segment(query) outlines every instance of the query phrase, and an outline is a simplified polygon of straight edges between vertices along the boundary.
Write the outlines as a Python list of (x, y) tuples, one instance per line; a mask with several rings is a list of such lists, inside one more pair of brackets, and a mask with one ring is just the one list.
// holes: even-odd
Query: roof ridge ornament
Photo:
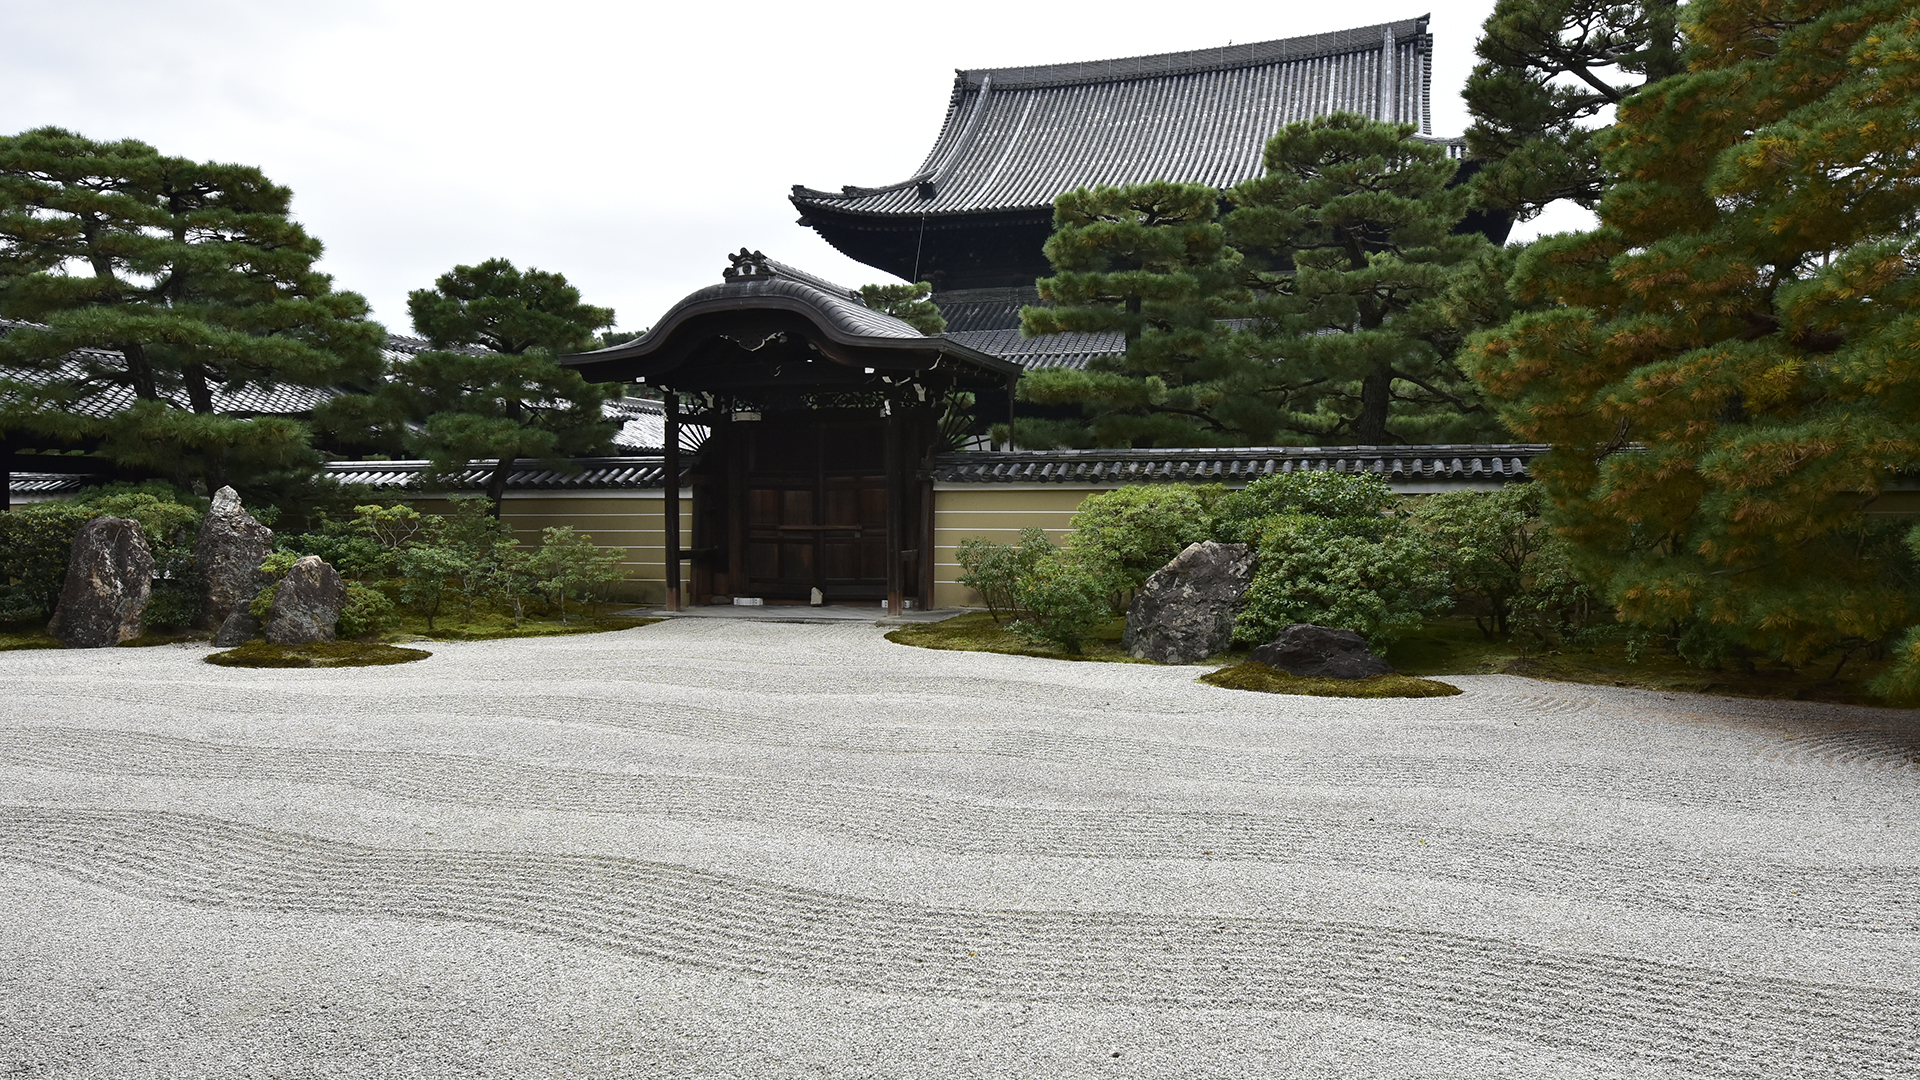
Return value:
[(777, 276), (772, 264), (764, 253), (756, 250), (751, 251), (743, 246), (739, 252), (727, 256), (731, 265), (723, 271), (723, 280), (728, 283), (770, 279)]

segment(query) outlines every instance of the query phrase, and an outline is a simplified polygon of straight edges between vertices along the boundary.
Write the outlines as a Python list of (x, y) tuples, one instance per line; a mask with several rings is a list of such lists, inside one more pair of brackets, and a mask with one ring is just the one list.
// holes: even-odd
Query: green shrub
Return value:
[(999, 624), (1003, 614), (1014, 614), (1019, 610), (1017, 597), (1023, 580), (1029, 578), (1038, 562), (1055, 549), (1039, 528), (1029, 528), (1022, 531), (1019, 545), (1005, 545), (974, 539), (962, 540), (956, 556), (963, 572), (957, 581), (981, 594), (993, 620)]
[(623, 577), (619, 565), (626, 557), (625, 549), (602, 549), (593, 544), (590, 535), (575, 533), (569, 525), (543, 529), (541, 547), (528, 556), (527, 573), (535, 585), (558, 609), (563, 626), (567, 621), (566, 602), (571, 598), (584, 600), (598, 596), (607, 586)]
[(1450, 606), (1443, 576), (1437, 568), (1431, 548), (1398, 517), (1323, 518), (1291, 514), (1267, 519), (1258, 525), (1258, 568), (1235, 626), (1235, 641), (1253, 645), (1270, 641), (1289, 624), (1306, 623), (1356, 631), (1378, 649)]
[(336, 628), (336, 636), (341, 639), (359, 638), (388, 629), (399, 624), (395, 604), (380, 590), (355, 582), (346, 584), (346, 597)]
[(76, 505), (102, 515), (136, 520), (154, 558), (152, 589), (144, 620), (149, 627), (176, 628), (190, 626), (199, 615), (202, 597), (201, 579), (193, 557), (193, 547), (207, 501), (180, 492), (165, 483), (150, 481), (137, 484), (116, 483), (104, 486), (76, 500)]
[(1568, 546), (1541, 521), (1543, 490), (1532, 484), (1518, 484), (1487, 492), (1455, 492), (1432, 495), (1422, 499), (1414, 514), (1415, 525), (1428, 537), (1460, 611), (1471, 615), (1488, 640), (1520, 629), (1528, 630), (1544, 643), (1557, 643), (1586, 628), (1596, 610), (1595, 595), (1576, 575)]
[(1241, 491), (1228, 493), (1220, 499), (1216, 513), (1215, 538), (1225, 542), (1256, 543), (1262, 522), (1275, 516), (1300, 515), (1331, 519), (1382, 518), (1392, 511), (1398, 499), (1384, 480), (1376, 475), (1314, 471), (1303, 471), (1273, 475), (1253, 482)]
[(1108, 593), (1101, 578), (1087, 570), (1071, 551), (1054, 551), (1038, 560), (1032, 571), (1016, 582), (1015, 603), (1026, 614), (1009, 628), (1027, 639), (1056, 644), (1073, 653), (1081, 653), (1084, 640), (1110, 618)]
[(450, 583), (469, 569), (469, 561), (460, 551), (449, 545), (434, 543), (416, 543), (400, 548), (398, 552), (397, 567), (402, 579), (399, 591), (401, 600), (411, 605), (426, 617), (428, 630), (432, 629), (449, 592)]
[(91, 510), (58, 501), (28, 505), (0, 514), (0, 621), (14, 622), (47, 617), (52, 613), (63, 587), (73, 541), (80, 527), (96, 513)]
[(1070, 522), (1073, 530), (1066, 543), (1082, 570), (1101, 583), (1113, 614), (1124, 614), (1133, 594), (1155, 573), (1191, 544), (1214, 536), (1217, 507), (1229, 496), (1223, 485), (1137, 484), (1087, 497)]

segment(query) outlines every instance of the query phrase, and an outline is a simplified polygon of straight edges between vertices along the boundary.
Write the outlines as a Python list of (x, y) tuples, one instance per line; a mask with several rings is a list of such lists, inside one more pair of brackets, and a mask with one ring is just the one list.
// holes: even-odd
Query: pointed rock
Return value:
[(263, 634), (269, 643), (281, 645), (300, 645), (334, 641), (338, 619), (346, 599), (345, 582), (332, 567), (317, 556), (308, 555), (298, 560), (279, 583)]
[(149, 601), (154, 560), (138, 523), (125, 518), (101, 517), (88, 520), (79, 530), (72, 546), (66, 580), (48, 628), (48, 633), (68, 647), (87, 648), (107, 647), (141, 636), (145, 608)]
[(196, 538), (193, 565), (204, 582), (199, 624), (203, 629), (219, 629), (236, 610), (244, 611), (268, 580), (258, 567), (272, 550), (273, 532), (246, 512), (237, 493), (229, 486), (218, 489)]
[(1235, 617), (1251, 580), (1255, 557), (1248, 545), (1204, 541), (1190, 545), (1149, 579), (1130, 605), (1123, 644), (1132, 656), (1164, 663), (1191, 663), (1227, 649), (1231, 644)]

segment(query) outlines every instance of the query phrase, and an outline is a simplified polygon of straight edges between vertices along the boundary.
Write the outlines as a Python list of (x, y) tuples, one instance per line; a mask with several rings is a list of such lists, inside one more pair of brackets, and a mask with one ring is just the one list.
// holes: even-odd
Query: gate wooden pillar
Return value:
[(663, 454), (665, 499), (664, 508), (666, 610), (676, 612), (682, 610), (680, 575), (681, 555), (679, 421), (677, 405), (677, 393), (671, 390), (663, 390), (665, 425)]
[(901, 425), (898, 415), (888, 415), (884, 431), (884, 464), (886, 475), (885, 555), (887, 574), (887, 614), (897, 616), (902, 613), (903, 585), (902, 547), (904, 487), (902, 475), (903, 455), (901, 444)]

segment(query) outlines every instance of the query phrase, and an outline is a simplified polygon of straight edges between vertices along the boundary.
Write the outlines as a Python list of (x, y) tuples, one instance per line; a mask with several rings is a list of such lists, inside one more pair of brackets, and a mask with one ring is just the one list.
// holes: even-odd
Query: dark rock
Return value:
[(89, 520), (79, 530), (72, 547), (65, 582), (47, 631), (68, 647), (92, 648), (112, 646), (141, 635), (144, 613), (150, 598), (154, 560), (138, 523), (124, 518), (102, 517)]
[(337, 622), (346, 600), (346, 585), (334, 568), (318, 557), (309, 555), (298, 560), (282, 579), (278, 585), (265, 627), (264, 636), (269, 643), (281, 645), (300, 645), (334, 641)]
[(204, 583), (199, 624), (204, 629), (220, 628), (236, 610), (244, 611), (269, 580), (258, 568), (273, 548), (273, 531), (256, 520), (243, 507), (237, 493), (229, 486), (217, 490), (195, 540), (194, 567)]
[(247, 607), (236, 609), (224, 620), (211, 640), (211, 644), (217, 647), (229, 648), (244, 644), (261, 635), (263, 626)]
[(1151, 577), (1130, 604), (1123, 644), (1132, 656), (1167, 663), (1193, 663), (1230, 647), (1236, 614), (1251, 580), (1255, 557), (1247, 544), (1193, 543)]
[(1382, 674), (1391, 674), (1395, 670), (1384, 659), (1372, 652), (1364, 638), (1355, 632), (1305, 624), (1295, 624), (1283, 629), (1273, 642), (1253, 649), (1248, 659), (1297, 676), (1344, 679), (1360, 679)]

